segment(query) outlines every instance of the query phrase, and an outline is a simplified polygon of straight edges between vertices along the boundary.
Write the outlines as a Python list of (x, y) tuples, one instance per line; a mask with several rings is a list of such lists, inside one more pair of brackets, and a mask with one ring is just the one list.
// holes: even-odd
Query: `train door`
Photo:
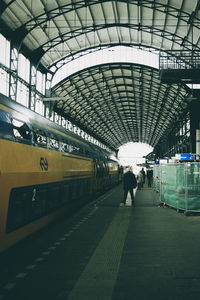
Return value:
[(99, 193), (103, 191), (106, 187), (105, 180), (106, 169), (106, 165), (102, 161), (95, 159), (94, 162), (94, 188), (97, 193)]

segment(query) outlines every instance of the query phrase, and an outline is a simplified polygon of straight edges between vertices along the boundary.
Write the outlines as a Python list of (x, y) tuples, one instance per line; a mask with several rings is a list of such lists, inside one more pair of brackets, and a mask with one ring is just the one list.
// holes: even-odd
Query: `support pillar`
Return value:
[(31, 87), (29, 97), (29, 109), (32, 109), (30, 110), (35, 111), (36, 94), (36, 85), (37, 75), (37, 71), (34, 65), (32, 63), (30, 70), (30, 83)]
[(191, 153), (196, 153), (197, 149), (196, 145), (197, 131), (198, 130), (200, 129), (200, 98), (197, 100), (195, 100), (190, 103), (190, 141), (191, 145), (190, 150)]
[(16, 101), (17, 93), (17, 84), (18, 76), (17, 78), (18, 68), (18, 61), (19, 55), (18, 50), (11, 45), (10, 62), (10, 70), (9, 87), (9, 96), (12, 100)]

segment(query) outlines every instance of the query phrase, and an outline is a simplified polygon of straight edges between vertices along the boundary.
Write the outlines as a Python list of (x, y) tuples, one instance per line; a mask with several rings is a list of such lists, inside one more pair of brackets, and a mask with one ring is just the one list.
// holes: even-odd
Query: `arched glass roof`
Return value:
[[(177, 0), (118, 0), (112, 1), (100, 0), (68, 0), (1, 0), (0, 5), (0, 31), (10, 39), (13, 45), (28, 56), (35, 65), (42, 66), (49, 74), (49, 80), (53, 79), (52, 84), (52, 94), (63, 98), (54, 103), (55, 110), (98, 138), (109, 146), (116, 149), (122, 144), (132, 141), (148, 143), (153, 146), (166, 134), (174, 122), (184, 111), (187, 106), (186, 98), (188, 93), (183, 84), (165, 84), (161, 83), (158, 70), (148, 52), (152, 52), (151, 57), (161, 51), (200, 51), (200, 1)], [(128, 59), (128, 53), (135, 51), (134, 47), (140, 49), (140, 53), (146, 48), (146, 57), (149, 56), (148, 62), (143, 61), (136, 55), (138, 60)], [(117, 59), (112, 50), (114, 46), (128, 46), (127, 55)], [(90, 64), (86, 63), (86, 57), (90, 58)], [(79, 62), (79, 69), (73, 61)]]
[(101, 138), (105, 143), (113, 148), (117, 147), (129, 141), (146, 143), (155, 146), (159, 140), (170, 126), (171, 122), (175, 121), (181, 111), (185, 109), (186, 103), (184, 99), (186, 93), (185, 88), (181, 85), (173, 85), (161, 84), (157, 69), (142, 65), (126, 63), (108, 63), (88, 68), (78, 72), (68, 77), (56, 86), (54, 90), (55, 94), (65, 99), (57, 101), (53, 106), (56, 112), (67, 118), (73, 118), (80, 128), (86, 127), (89, 132), (95, 132), (97, 138)]
[[(96, 52), (89, 53), (81, 56), (67, 63), (66, 63), (55, 72), (52, 82), (52, 86), (53, 86), (65, 79), (73, 74), (85, 69), (103, 64), (122, 63), (128, 63), (133, 64), (131, 63), (139, 64), (159, 69), (159, 53), (154, 53), (140, 49), (131, 47), (121, 46), (115, 46), (113, 47), (105, 48)], [(49, 68), (53, 72), (55, 67)]]

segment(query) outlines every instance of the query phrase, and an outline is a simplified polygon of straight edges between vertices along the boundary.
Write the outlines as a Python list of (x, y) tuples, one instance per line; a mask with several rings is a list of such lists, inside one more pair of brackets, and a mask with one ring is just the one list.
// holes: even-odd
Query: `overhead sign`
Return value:
[(175, 155), (175, 159), (181, 161), (194, 161), (195, 160), (195, 156), (194, 155), (185, 153), (186, 154), (177, 154)]

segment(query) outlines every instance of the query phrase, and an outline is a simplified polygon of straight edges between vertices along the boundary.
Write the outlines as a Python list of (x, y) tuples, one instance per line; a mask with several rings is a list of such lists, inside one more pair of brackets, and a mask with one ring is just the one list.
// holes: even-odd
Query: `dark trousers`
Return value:
[(148, 182), (148, 187), (151, 187), (152, 183), (152, 178), (147, 178)]
[(134, 199), (133, 189), (131, 188), (129, 189), (124, 189), (124, 194), (123, 201), (124, 205), (126, 203), (126, 199), (128, 194), (128, 192), (130, 192), (131, 198), (133, 203)]

